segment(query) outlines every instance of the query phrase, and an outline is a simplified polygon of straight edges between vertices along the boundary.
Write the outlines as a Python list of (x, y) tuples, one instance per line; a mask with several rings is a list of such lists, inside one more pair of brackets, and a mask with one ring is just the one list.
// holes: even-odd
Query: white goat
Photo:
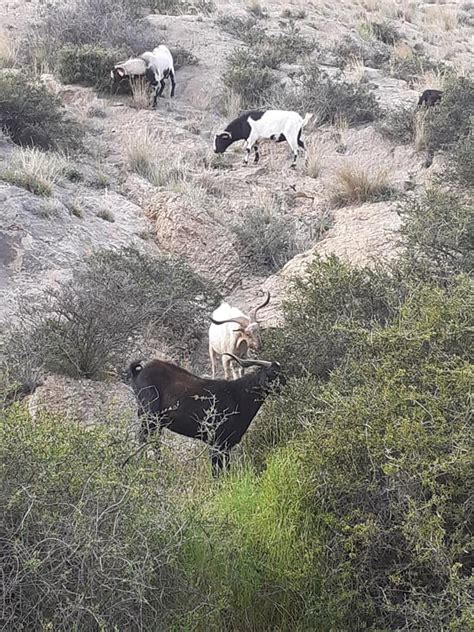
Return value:
[(152, 106), (156, 106), (157, 98), (162, 95), (165, 85), (165, 79), (170, 78), (171, 84), (171, 91), (170, 96), (173, 97), (176, 85), (173, 59), (170, 51), (166, 46), (160, 45), (151, 52), (147, 51), (138, 57), (127, 60), (116, 64), (111, 72), (111, 76), (114, 81), (120, 81), (126, 78), (134, 78), (142, 76), (155, 88), (155, 92)]
[(226, 354), (230, 353), (242, 359), (247, 358), (249, 349), (259, 352), (262, 348), (260, 325), (257, 319), (257, 312), (269, 303), (271, 293), (267, 293), (265, 300), (247, 315), (240, 310), (227, 303), (222, 303), (213, 313), (211, 317), (212, 324), (209, 329), (209, 352), (213, 378), (215, 377), (217, 356), (221, 356), (225, 379), (230, 379), (230, 368), (235, 379), (244, 375), (244, 368), (237, 364)]
[(295, 166), (299, 148), (306, 152), (305, 145), (301, 137), (303, 127), (312, 119), (312, 114), (307, 113), (303, 119), (298, 113), (293, 111), (273, 110), (262, 111), (258, 110), (247, 112), (228, 124), (224, 131), (216, 135), (214, 141), (214, 152), (223, 153), (233, 143), (240, 140), (246, 140), (246, 154), (243, 162), (247, 165), (252, 147), (255, 153), (254, 163), (259, 161), (258, 141), (264, 139), (271, 139), (277, 142), (282, 142), (286, 140), (293, 152), (293, 160), (291, 166)]

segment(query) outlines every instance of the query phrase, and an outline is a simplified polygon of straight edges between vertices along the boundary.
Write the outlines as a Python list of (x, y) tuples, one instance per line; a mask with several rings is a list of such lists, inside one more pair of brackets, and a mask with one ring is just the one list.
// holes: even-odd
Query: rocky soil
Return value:
[[(286, 143), (265, 146), (258, 166), (243, 167), (241, 147), (226, 153), (219, 168), (213, 168), (212, 136), (226, 123), (218, 108), (227, 55), (241, 43), (215, 25), (218, 14), (245, 14), (247, 2), (218, 2), (216, 15), (149, 16), (149, 20), (159, 28), (164, 44), (184, 47), (194, 52), (200, 63), (178, 70), (176, 99), (160, 99), (157, 110), (133, 110), (128, 97), (99, 98), (92, 89), (62, 85), (50, 76), (43, 77), (52, 90), (63, 96), (68, 108), (90, 128), (89, 153), (74, 164), (83, 176), (82, 182), (58, 181), (52, 197), (46, 200), (0, 180), (0, 321), (11, 319), (19, 295), (35, 294), (69, 274), (87, 254), (98, 248), (131, 245), (149, 252), (167, 251), (186, 258), (196, 270), (212, 279), (231, 302), (248, 309), (261, 289), (272, 290), (272, 302), (262, 315), (271, 323), (278, 320), (280, 303), (289, 277), (301, 274), (315, 254), (336, 254), (358, 265), (396, 253), (399, 222), (395, 200), (333, 209), (333, 225), (318, 242), (311, 229), (328, 210), (335, 170), (348, 163), (388, 172), (391, 185), (402, 191), (421, 188), (436, 169), (436, 163), (426, 170), (423, 156), (410, 145), (397, 145), (382, 137), (373, 124), (343, 130), (344, 153), (340, 152), (341, 138), (330, 125), (308, 125), (305, 142), (317, 145), (322, 165), (317, 178), (310, 177), (302, 161), (294, 171), (290, 170)], [(398, 0), (314, 2), (260, 2), (270, 15), (265, 21), (266, 28), (277, 30), (283, 8), (305, 8), (307, 17), (297, 22), (303, 35), (316, 39), (321, 50), (328, 50), (344, 35), (354, 31), (357, 22), (370, 16), (392, 20), (409, 44), (422, 43), (428, 55), (465, 69), (473, 61), (469, 28), (460, 22), (454, 30), (447, 30), (431, 16), (439, 5), (427, 2)], [(306, 238), (307, 248), (275, 274), (252, 275), (241, 263), (230, 226), (248, 206), (267, 203), (274, 196), (282, 202), (288, 217), (294, 219)], [(156, 139), (158, 157), (168, 165), (182, 166), (183, 180), (155, 187), (127, 169), (126, 148), (131, 138), (148, 130)], [(421, 86), (411, 89), (405, 81), (390, 78), (378, 69), (365, 68), (365, 76), (382, 107), (387, 110), (416, 102)], [(37, 2), (4, 2), (0, 2), (0, 19), (5, 37), (18, 42), (31, 21), (37, 20)], [(6, 137), (0, 137), (0, 172), (8, 167), (14, 147)], [(441, 3), (456, 12), (461, 3)], [(91, 107), (101, 111), (102, 117), (90, 117)]]

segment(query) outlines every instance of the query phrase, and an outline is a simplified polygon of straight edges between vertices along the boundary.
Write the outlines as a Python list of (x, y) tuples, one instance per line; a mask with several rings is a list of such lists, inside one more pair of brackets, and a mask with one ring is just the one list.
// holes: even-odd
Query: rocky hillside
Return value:
[[(334, 253), (356, 264), (391, 255), (396, 249), (399, 218), (395, 209), (400, 195), (423, 186), (433, 176), (442, 157), (437, 156), (427, 169), (423, 142), (403, 143), (382, 133), (380, 115), (414, 107), (422, 88), (440, 88), (445, 77), (437, 65), (466, 74), (472, 59), (472, 4), (396, 0), (344, 2), (216, 2), (182, 6), (180, 15), (148, 14), (145, 19), (156, 29), (157, 41), (192, 52), (198, 62), (178, 68), (176, 99), (160, 99), (156, 110), (132, 107), (130, 96), (98, 94), (94, 88), (63, 84), (51, 72), (40, 75), (46, 86), (64, 100), (67, 110), (87, 128), (87, 152), (67, 157), (72, 177), (56, 177), (49, 198), (35, 195), (1, 175), (9, 171), (16, 149), (5, 133), (0, 142), (0, 265), (1, 319), (10, 320), (19, 296), (42, 293), (45, 287), (67, 277), (93, 250), (131, 245), (148, 253), (167, 252), (186, 259), (197, 272), (213, 281), (223, 294), (243, 308), (250, 306), (259, 290), (269, 288), (274, 296), (265, 316), (278, 318), (278, 306), (287, 278), (301, 272), (314, 255)], [(265, 144), (259, 165), (242, 166), (242, 147), (236, 147), (217, 160), (212, 151), (212, 136), (246, 103), (238, 99), (222, 104), (229, 54), (246, 46), (245, 35), (235, 24), (254, 25), (271, 38), (290, 31), (297, 34), (297, 42), (310, 43), (308, 51), (273, 70), (273, 81), (282, 83), (267, 105), (281, 105), (281, 95), (297, 86), (304, 64), (313, 58), (330, 77), (341, 71), (344, 80), (371, 93), (380, 107), (379, 121), (350, 123), (350, 110), (324, 123), (318, 111), (304, 134), (310, 151), (307, 165), (301, 160), (295, 170), (290, 170), (287, 144)], [(292, 237), (291, 245), (275, 265), (249, 265), (233, 226), (250, 218), (249, 211), (285, 222)], [(2, 3), (1, 54), (4, 66), (25, 69), (20, 53), (33, 24), (42, 22), (41, 3)], [(381, 177), (390, 195), (348, 198), (337, 203), (337, 189), (344, 184), (343, 170), (363, 172), (369, 181)], [(157, 173), (148, 180), (133, 169), (131, 154), (146, 151)], [(421, 56), (431, 62), (414, 73), (402, 63)], [(56, 71), (46, 63), (41, 70)]]

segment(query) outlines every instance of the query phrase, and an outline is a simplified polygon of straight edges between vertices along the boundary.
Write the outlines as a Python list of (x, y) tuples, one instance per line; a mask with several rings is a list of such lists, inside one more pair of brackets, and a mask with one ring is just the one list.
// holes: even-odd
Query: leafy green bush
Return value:
[(144, 461), (133, 460), (123, 467), (133, 448), (118, 427), (83, 428), (59, 419), (44, 417), (34, 423), (22, 409), (16, 407), (0, 413), (0, 454), (2, 478), (0, 505), (2, 517), (2, 553), (3, 599), (0, 618), (6, 628), (30, 630), (90, 630), (137, 629), (138, 620), (142, 629), (166, 629), (174, 608), (179, 606), (181, 588), (179, 574), (173, 567), (173, 542), (170, 536), (178, 526), (163, 490), (163, 470), (151, 467)]
[(103, 90), (111, 87), (111, 83), (110, 72), (114, 65), (128, 56), (126, 51), (109, 49), (93, 45), (84, 45), (82, 46), (66, 46), (61, 49), (58, 54), (58, 73), (61, 81), (65, 83), (78, 84), (94, 87), (99, 90)]
[(276, 79), (274, 74), (267, 66), (262, 66), (259, 60), (250, 50), (241, 49), (233, 52), (228, 59), (228, 64), (223, 76), (223, 82), (226, 89), (231, 92), (241, 97), (242, 108), (253, 108), (262, 106), (268, 101), (273, 90), (277, 88), (279, 83)]
[[(312, 630), (316, 620), (320, 632), (339, 630), (369, 631), (410, 629), (468, 629), (471, 620), (469, 608), (471, 508), (469, 502), (472, 479), (472, 436), (467, 430), (470, 417), (469, 386), (474, 375), (467, 356), (470, 340), (472, 284), (462, 278), (447, 291), (428, 285), (414, 287), (394, 324), (385, 326), (374, 322), (354, 340), (349, 360), (323, 384), (310, 377), (292, 380), (281, 396), (265, 407), (247, 438), (246, 455), (252, 462), (257, 455), (262, 472), (259, 476), (247, 469), (228, 478), (208, 500), (196, 502), (180, 559), (201, 594), (190, 605), (192, 624), (186, 620), (190, 629), (197, 629), (212, 616), (211, 629), (236, 629), (232, 622), (244, 619), (249, 629), (264, 630), (285, 629)], [(198, 607), (204, 593), (209, 601), (204, 611)]]
[(418, 270), (422, 276), (430, 278), (448, 279), (451, 275), (462, 272), (471, 273), (474, 268), (474, 218), (471, 206), (462, 200), (458, 194), (446, 192), (438, 189), (428, 189), (422, 196), (408, 197), (399, 205), (399, 213), (403, 220), (401, 232), (406, 249), (405, 255), (412, 270)]
[(355, 84), (344, 81), (340, 74), (333, 78), (319, 68), (318, 63), (310, 62), (305, 67), (298, 91), (292, 93), (282, 94), (282, 104), (289, 109), (304, 112), (315, 112), (320, 123), (328, 122), (333, 123), (340, 118), (344, 118), (350, 123), (358, 123), (376, 120), (380, 114), (380, 108), (374, 95), (362, 84)]
[(282, 328), (271, 330), (266, 334), (265, 347), (270, 357), (275, 357), (284, 364), (289, 373), (307, 372), (325, 378), (331, 370), (341, 362), (356, 337), (376, 322), (386, 323), (397, 314), (399, 303), (405, 292), (404, 284), (384, 269), (354, 268), (332, 256), (324, 260), (317, 258), (308, 267), (304, 278), (293, 278), (284, 306), (284, 322)]
[(161, 327), (168, 340), (178, 342), (184, 355), (198, 342), (210, 309), (214, 306), (218, 296), (211, 286), (194, 273), (185, 263), (166, 257), (150, 257), (129, 248), (117, 251), (100, 251), (89, 258), (84, 268), (77, 271), (71, 281), (64, 282), (57, 288), (45, 292), (39, 304), (26, 303), (20, 311), (21, 323), (10, 336), (11, 341), (5, 352), (11, 366), (20, 365), (26, 352), (36, 359), (36, 365), (51, 371), (75, 377), (101, 378), (106, 370), (111, 368), (122, 369), (127, 358), (148, 326)]
[(430, 115), (426, 121), (427, 148), (432, 151), (453, 146), (458, 140), (466, 137), (471, 131), (474, 118), (474, 81), (466, 77), (454, 77), (447, 81), (443, 91), (443, 95), (439, 104), (430, 110)]
[(458, 182), (468, 187), (474, 187), (474, 133), (472, 130), (468, 135), (460, 139), (451, 151), (450, 162), (452, 169), (452, 174)]
[(45, 86), (37, 80), (26, 76), (22, 73), (11, 72), (1, 74), (0, 79), (0, 128), (7, 133), (13, 142), (18, 145), (48, 149), (59, 149), (72, 150), (80, 148), (83, 130), (77, 123), (68, 119), (60, 98), (49, 92)]

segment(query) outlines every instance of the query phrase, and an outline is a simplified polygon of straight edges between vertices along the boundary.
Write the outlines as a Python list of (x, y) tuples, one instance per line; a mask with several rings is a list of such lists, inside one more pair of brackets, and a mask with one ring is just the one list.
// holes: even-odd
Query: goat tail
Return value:
[(141, 361), (133, 361), (129, 366), (128, 373), (130, 378), (136, 378), (137, 376), (143, 368), (143, 365)]
[(311, 113), (306, 113), (304, 118), (303, 119), (301, 127), (303, 127), (302, 128), (306, 126), (313, 116), (313, 114)]

